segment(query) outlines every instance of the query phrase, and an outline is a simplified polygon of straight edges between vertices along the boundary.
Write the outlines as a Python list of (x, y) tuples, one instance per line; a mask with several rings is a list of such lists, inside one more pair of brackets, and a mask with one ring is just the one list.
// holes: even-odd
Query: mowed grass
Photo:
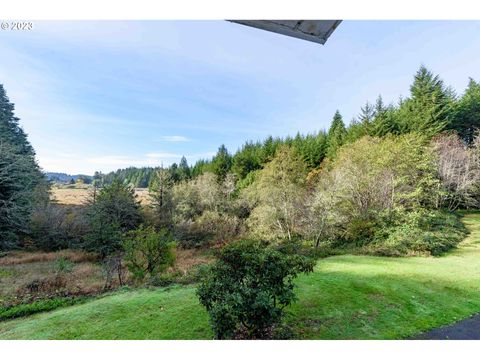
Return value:
[(34, 315), (24, 320), (17, 320), (1, 323), (0, 339), (195, 339), (212, 338), (208, 323), (208, 315), (199, 305), (195, 295), (193, 287), (180, 287), (153, 291), (147, 290), (129, 291), (106, 297), (81, 305), (77, 305), (44, 314)]
[[(300, 276), (297, 282), (298, 302), (288, 309), (287, 321), (293, 329), (296, 339), (397, 339), (406, 338), (435, 327), (454, 322), (480, 311), (480, 214), (469, 214), (463, 218), (471, 233), (459, 248), (442, 257), (432, 258), (385, 258), (366, 256), (337, 256), (320, 260), (313, 274)], [(130, 291), (109, 296), (88, 303), (16, 320), (0, 323), (0, 338), (5, 339), (212, 339), (212, 334), (208, 322), (208, 315), (198, 302), (194, 287), (175, 287), (170, 289)]]

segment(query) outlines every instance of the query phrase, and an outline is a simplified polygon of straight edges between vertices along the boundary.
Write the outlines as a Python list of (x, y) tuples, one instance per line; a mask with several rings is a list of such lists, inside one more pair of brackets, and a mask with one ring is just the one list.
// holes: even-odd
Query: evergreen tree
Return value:
[(191, 170), (185, 157), (184, 155), (181, 159), (181, 160), (178, 167), (178, 172), (180, 181), (182, 181), (187, 180), (191, 178)]
[(233, 156), (232, 163), (232, 171), (237, 175), (239, 179), (244, 179), (250, 172), (261, 168), (261, 144), (257, 143), (250, 142), (246, 142), (240, 150)]
[(217, 154), (215, 156), (212, 161), (212, 171), (217, 177), (218, 181), (223, 181), (230, 170), (232, 166), (232, 156), (228, 152), (227, 148), (222, 144), (218, 150)]
[(199, 159), (192, 168), (191, 171), (191, 176), (192, 178), (196, 178), (201, 175), (205, 173), (209, 168), (210, 162), (206, 160), (202, 159)]
[(361, 108), (360, 114), (358, 115), (358, 119), (361, 125), (362, 129), (363, 135), (371, 135), (372, 129), (372, 124), (375, 118), (375, 106), (371, 104), (367, 101), (365, 105)]
[(277, 145), (272, 136), (270, 136), (264, 141), (263, 146), (263, 152), (262, 154), (261, 163), (265, 163), (271, 161), (275, 155)]
[(399, 134), (399, 128), (395, 116), (395, 110), (392, 105), (386, 106), (385, 105), (381, 96), (378, 96), (375, 104), (374, 111), (375, 115), (374, 119), (372, 123), (371, 131), (371, 135), (376, 136), (382, 137), (388, 134)]
[(95, 203), (90, 205), (89, 213), (92, 215), (98, 215), (106, 222), (116, 223), (122, 231), (126, 231), (131, 230), (137, 227), (141, 221), (140, 205), (136, 198), (135, 192), (132, 186), (123, 182), (119, 179), (115, 179), (112, 183), (103, 187), (99, 192)]
[(383, 99), (381, 95), (379, 95), (376, 100), (374, 110), (375, 118), (379, 118), (378, 117), (383, 115), (388, 109), (388, 107), (386, 107), (383, 101)]
[(451, 119), (451, 111), (454, 100), (452, 92), (445, 88), (443, 82), (439, 77), (428, 70), (425, 66), (421, 66), (414, 77), (414, 81), (410, 88), (411, 97), (400, 104), (398, 116), (404, 132), (416, 131), (431, 136), (437, 134), (447, 128)]
[(33, 159), (35, 155), (33, 148), (29, 142), (25, 133), (19, 125), (19, 118), (14, 115), (14, 104), (10, 102), (5, 90), (2, 84), (0, 84), (0, 141), (9, 143), (17, 154), (31, 157)]
[(46, 182), (35, 160), (35, 153), (24, 132), (18, 124), (19, 120), (14, 114), (14, 104), (9, 101), (3, 86), (0, 83), (0, 251), (18, 246), (22, 236), (28, 233), (31, 215), (36, 204), (40, 201), (48, 201), (48, 195)]
[(338, 110), (334, 115), (333, 120), (328, 132), (327, 139), (328, 137), (327, 144), (327, 157), (334, 158), (339, 147), (340, 147), (344, 144), (346, 136), (346, 129), (341, 115)]
[(152, 205), (155, 217), (155, 223), (158, 228), (165, 228), (172, 229), (173, 203), (173, 192), (172, 194), (173, 184), (170, 175), (167, 170), (161, 168), (157, 173), (155, 181), (150, 190), (150, 195), (152, 199)]
[(174, 183), (176, 183), (180, 181), (181, 180), (179, 172), (177, 163), (173, 163), (168, 169), (170, 178), (173, 182)]
[(327, 137), (325, 132), (322, 131), (317, 134), (302, 136), (298, 135), (294, 140), (293, 144), (293, 148), (301, 155), (308, 169), (313, 169), (318, 167), (321, 163), (325, 157), (326, 153), (327, 143)]
[(480, 84), (471, 78), (464, 94), (460, 99), (455, 107), (454, 116), (450, 129), (456, 130), (463, 140), (470, 144), (473, 140), (477, 131), (480, 127)]
[(366, 135), (366, 132), (364, 127), (362, 123), (356, 119), (354, 117), (346, 130), (345, 141), (345, 143), (349, 143), (353, 142), (362, 137)]

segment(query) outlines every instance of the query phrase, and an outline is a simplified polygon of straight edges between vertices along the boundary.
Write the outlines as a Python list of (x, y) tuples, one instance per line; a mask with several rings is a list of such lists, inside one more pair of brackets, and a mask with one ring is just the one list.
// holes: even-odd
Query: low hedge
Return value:
[(80, 303), (85, 301), (87, 297), (70, 298), (72, 297), (65, 297), (63, 298), (56, 298), (40, 300), (30, 303), (21, 304), (12, 306), (0, 307), (0, 321), (22, 317), (30, 315), (41, 312), (50, 311), (58, 308), (72, 305)]

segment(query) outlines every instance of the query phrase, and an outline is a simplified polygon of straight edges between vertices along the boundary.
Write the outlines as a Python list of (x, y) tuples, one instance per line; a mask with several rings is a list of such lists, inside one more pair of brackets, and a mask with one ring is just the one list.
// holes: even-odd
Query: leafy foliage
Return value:
[(122, 233), (134, 229), (140, 224), (142, 219), (140, 211), (140, 206), (135, 197), (134, 191), (130, 186), (123, 183), (117, 179), (100, 190), (95, 202), (90, 204), (87, 212), (90, 228), (89, 232), (85, 237), (85, 246), (87, 250), (96, 252), (101, 254), (102, 258), (116, 251), (121, 250), (122, 237)]
[(464, 225), (456, 214), (437, 211), (430, 211), (420, 210), (418, 211), (406, 213), (398, 223), (394, 226), (384, 226), (375, 234), (375, 238), (370, 245), (365, 248), (366, 252), (386, 256), (425, 255), (431, 255), (435, 256), (440, 255), (457, 246), (459, 242), (465, 238), (467, 231)]
[(309, 216), (306, 217), (308, 225), (314, 229), (309, 232), (315, 235), (317, 247), (320, 240), (351, 244), (362, 246), (372, 241), (377, 230), (386, 225), (380, 219), (389, 218), (401, 218), (405, 213), (434, 206), (440, 183), (436, 176), (436, 168), (433, 154), (425, 144), (423, 137), (415, 134), (408, 134), (403, 136), (379, 138), (364, 137), (341, 148), (335, 160), (330, 167), (322, 172), (316, 185), (309, 205)]
[(129, 231), (124, 237), (123, 246), (125, 253), (125, 260), (129, 269), (136, 279), (143, 280), (147, 274), (152, 277), (173, 265), (175, 259), (173, 238), (165, 228), (158, 232), (152, 227), (146, 227), (140, 226), (138, 229)]
[(239, 241), (225, 247), (221, 252), (217, 261), (210, 268), (205, 275), (197, 291), (201, 304), (205, 306), (211, 317), (211, 323), (217, 339), (245, 338), (250, 339), (268, 338), (272, 336), (273, 327), (279, 324), (283, 316), (284, 308), (292, 303), (296, 299), (293, 280), (300, 273), (313, 271), (313, 262), (299, 255), (287, 254), (268, 246), (264, 243), (248, 241)]
[(117, 223), (105, 222), (102, 220), (104, 216), (98, 213), (92, 213), (89, 217), (89, 225), (90, 227), (89, 232), (85, 235), (83, 243), (83, 248), (88, 251), (94, 252), (100, 254), (101, 258), (104, 259), (109, 255), (121, 250), (121, 244), (123, 239), (121, 230)]
[(81, 239), (89, 232), (89, 224), (85, 216), (85, 210), (80, 207), (70, 207), (48, 202), (40, 205), (35, 208), (31, 218), (30, 232), (33, 242), (33, 246), (38, 249), (49, 251), (54, 251), (62, 249), (78, 247)]
[(276, 155), (272, 161), (267, 164), (260, 174), (257, 181), (252, 184), (246, 191), (246, 195), (254, 209), (250, 217), (248, 226), (256, 236), (262, 237), (286, 239), (291, 239), (298, 233), (299, 223), (306, 193), (305, 190), (306, 168), (305, 164), (301, 157), (292, 149), (282, 145), (277, 151)]
[(5, 320), (17, 318), (27, 316), (37, 313), (41, 312), (50, 311), (58, 308), (72, 305), (81, 303), (85, 301), (85, 298), (80, 297), (72, 298), (66, 297), (57, 298), (47, 299), (38, 300), (32, 303), (21, 304), (13, 306), (4, 307), (0, 307), (0, 321)]
[(74, 267), (74, 265), (71, 261), (66, 258), (62, 256), (60, 256), (55, 260), (54, 267), (55, 271), (57, 275), (60, 275), (72, 272)]
[(215, 242), (223, 242), (226, 236), (235, 236), (239, 228), (239, 221), (236, 213), (237, 203), (230, 198), (234, 191), (234, 184), (231, 174), (227, 175), (221, 183), (217, 176), (211, 173), (206, 173), (191, 181), (180, 183), (174, 186), (173, 191), (174, 215), (174, 231), (176, 238), (180, 241), (182, 245), (189, 247), (200, 246), (212, 240)]
[(444, 134), (433, 139), (432, 144), (433, 149), (436, 156), (436, 165), (441, 188), (438, 193), (438, 206), (453, 211), (459, 208), (473, 208), (478, 206), (479, 202), (480, 164), (480, 138), (477, 137), (472, 140), (473, 144), (469, 147), (455, 134)]

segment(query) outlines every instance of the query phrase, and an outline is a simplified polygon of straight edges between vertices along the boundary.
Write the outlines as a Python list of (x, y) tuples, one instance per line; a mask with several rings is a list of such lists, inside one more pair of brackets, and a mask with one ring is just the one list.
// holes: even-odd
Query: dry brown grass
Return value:
[[(59, 204), (66, 205), (85, 205), (92, 197), (92, 189), (88, 187), (77, 187), (73, 188), (61, 187), (53, 187), (51, 193), (51, 199)], [(149, 195), (148, 189), (140, 188), (136, 188), (135, 193), (138, 199), (142, 205), (148, 205), (151, 201)]]
[[(107, 282), (105, 270), (95, 255), (76, 250), (64, 250), (56, 252), (31, 252), (19, 251), (11, 252), (0, 259), (0, 305), (12, 305), (24, 302), (30, 302), (35, 300), (61, 296), (73, 296), (96, 295), (120, 286), (117, 274), (113, 274), (111, 279)], [(213, 258), (205, 249), (184, 249), (178, 248), (176, 252), (176, 265), (169, 271), (188, 276), (190, 270), (198, 265), (210, 263)], [(71, 272), (59, 273), (55, 262), (60, 256), (74, 263)], [(126, 270), (123, 277), (124, 283), (129, 284), (134, 283), (130, 273)]]
[[(94, 261), (95, 257), (90, 254), (68, 250), (54, 253), (29, 253), (15, 252), (1, 259), (0, 270), (0, 304), (11, 304), (54, 296), (72, 296), (98, 294), (104, 291), (105, 280), (102, 271), (101, 265)], [(72, 271), (68, 273), (58, 274), (54, 263), (58, 256), (64, 256), (74, 263)]]
[(186, 249), (178, 248), (176, 251), (176, 256), (175, 269), (185, 273), (191, 268), (195, 266), (203, 264), (207, 264), (213, 261), (213, 257), (205, 252), (205, 250), (199, 249)]
[(91, 198), (91, 194), (90, 190), (83, 188), (72, 188), (74, 189), (66, 188), (53, 188), (51, 192), (51, 199), (56, 202), (60, 204), (67, 205), (82, 205), (86, 204), (89, 199)]
[(0, 266), (7, 265), (13, 265), (33, 263), (46, 262), (52, 262), (61, 257), (62, 257), (72, 262), (77, 263), (92, 261), (94, 261), (97, 259), (97, 255), (78, 250), (62, 250), (55, 252), (37, 252), (15, 251), (10, 252), (7, 256), (0, 258)]

